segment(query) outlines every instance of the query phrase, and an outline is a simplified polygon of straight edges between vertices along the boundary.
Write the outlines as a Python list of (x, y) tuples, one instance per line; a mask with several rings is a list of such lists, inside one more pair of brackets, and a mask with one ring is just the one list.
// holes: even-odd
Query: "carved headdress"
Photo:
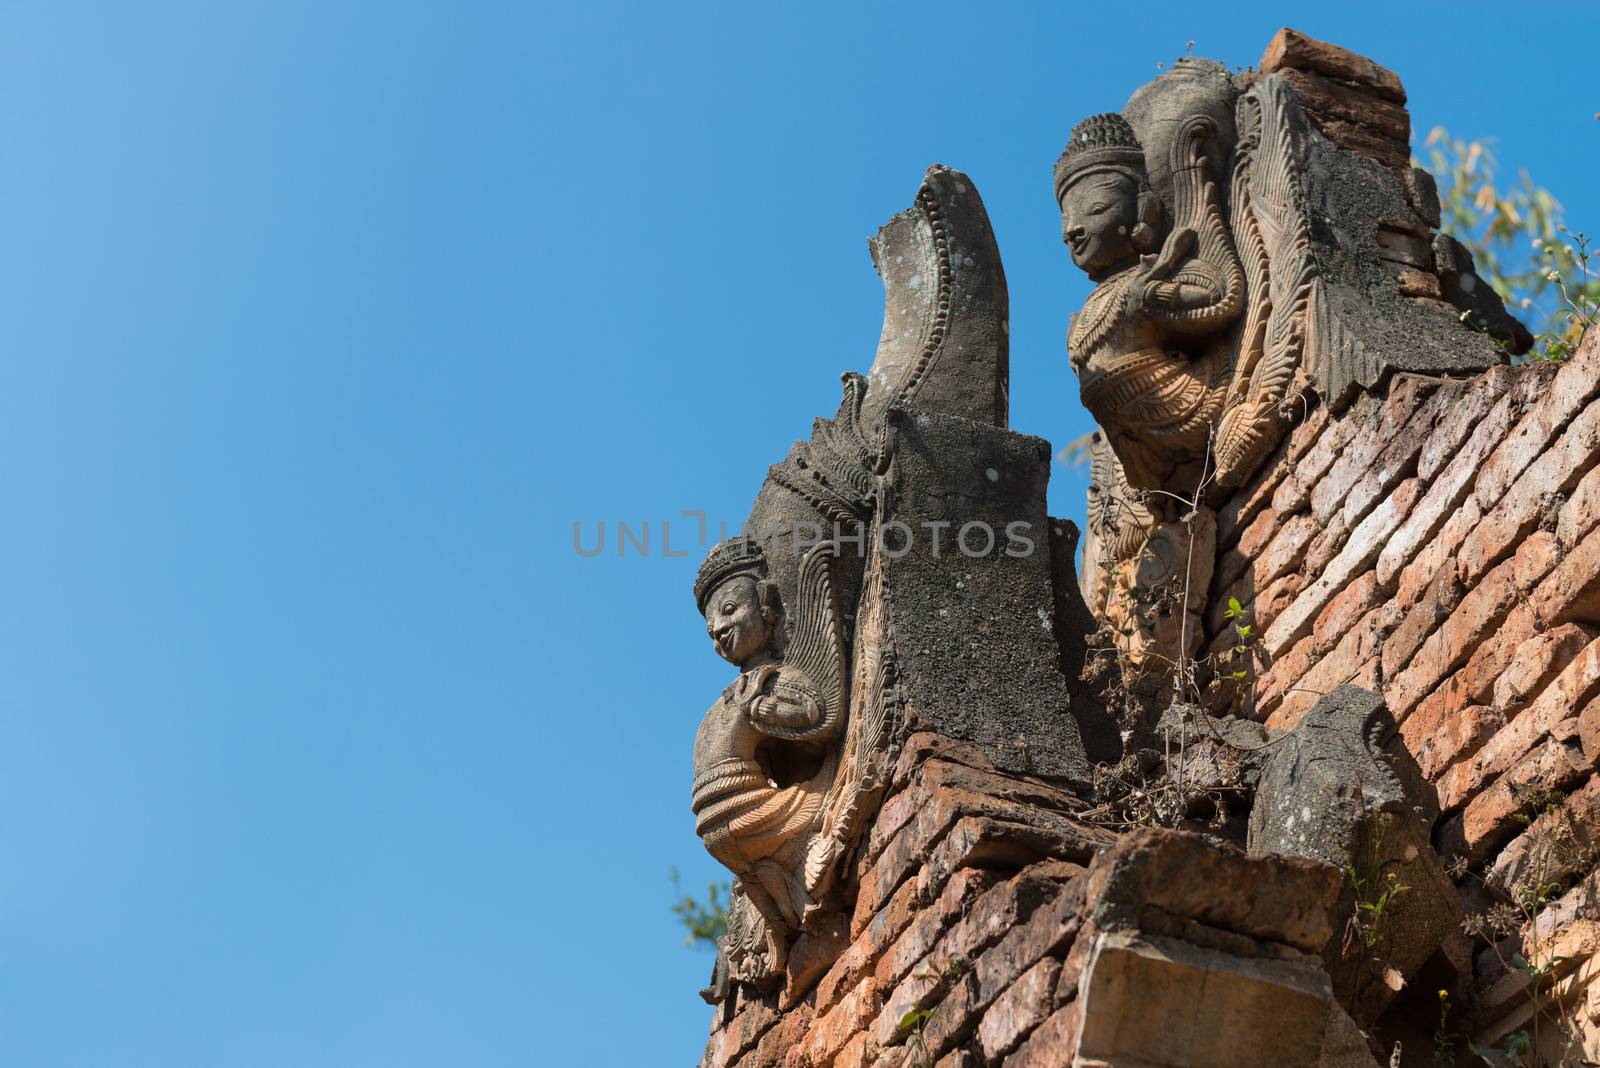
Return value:
[(1073, 181), (1092, 171), (1114, 170), (1142, 180), (1146, 172), (1144, 152), (1130, 124), (1118, 113), (1104, 113), (1084, 119), (1073, 128), (1067, 145), (1055, 164), (1055, 193), (1058, 201)]
[(727, 579), (746, 573), (759, 580), (767, 578), (768, 568), (765, 554), (759, 542), (745, 535), (740, 535), (714, 545), (700, 566), (693, 588), (697, 609), (704, 614), (707, 598)]

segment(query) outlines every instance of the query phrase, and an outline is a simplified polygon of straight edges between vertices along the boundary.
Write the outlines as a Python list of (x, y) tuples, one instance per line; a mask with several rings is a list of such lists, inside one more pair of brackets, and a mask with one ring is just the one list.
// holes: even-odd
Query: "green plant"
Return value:
[(1345, 870), (1354, 893), (1356, 907), (1349, 920), (1343, 950), (1346, 959), (1356, 959), (1355, 977), (1352, 986), (1350, 1012), (1357, 1016), (1365, 981), (1374, 976), (1397, 991), (1404, 982), (1395, 969), (1382, 960), (1380, 953), (1395, 902), (1410, 889), (1393, 870), (1384, 871), (1378, 853), (1384, 835), (1381, 826), (1372, 836), (1372, 854), (1365, 875), (1354, 864), (1348, 865)]
[(1432, 1062), (1441, 1068), (1452, 1068), (1456, 1063), (1456, 1034), (1449, 1029), (1449, 1019), (1452, 1007), (1447, 990), (1441, 988), (1438, 992), (1438, 1002), (1439, 1018), (1432, 1040)]
[(1492, 141), (1457, 139), (1439, 126), (1426, 139), (1430, 165), (1440, 192), (1442, 228), (1472, 252), (1477, 273), (1490, 284), (1512, 311), (1526, 318), (1537, 339), (1530, 355), (1535, 360), (1563, 360), (1573, 352), (1584, 331), (1600, 320), (1600, 276), (1585, 234), (1568, 230), (1561, 203), (1522, 169), (1516, 182), (1499, 183)]
[[(936, 967), (932, 957), (923, 961), (912, 972), (913, 977), (934, 984), (922, 997), (930, 997), (942, 992), (972, 968), (971, 961), (961, 953), (951, 953), (946, 955), (942, 964)], [(932, 1058), (927, 1049), (925, 1039), (925, 1027), (936, 1015), (936, 1008), (912, 1008), (903, 1014), (898, 1023), (899, 1033), (907, 1038), (908, 1045), (917, 1056), (919, 1068), (931, 1068)]]
[(707, 946), (715, 949), (718, 941), (727, 934), (727, 911), (730, 883), (708, 883), (706, 901), (701, 901), (681, 891), (680, 876), (675, 866), (669, 872), (674, 889), (679, 892), (678, 900), (670, 907), (687, 932), (684, 941), (685, 946)]

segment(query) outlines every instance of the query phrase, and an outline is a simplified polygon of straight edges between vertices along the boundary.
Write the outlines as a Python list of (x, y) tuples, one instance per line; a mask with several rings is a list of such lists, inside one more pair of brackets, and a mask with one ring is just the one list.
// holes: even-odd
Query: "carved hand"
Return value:
[(1173, 230), (1168, 236), (1158, 256), (1143, 269), (1142, 276), (1145, 280), (1163, 280), (1169, 277), (1179, 264), (1194, 248), (1198, 236), (1192, 228), (1182, 227)]

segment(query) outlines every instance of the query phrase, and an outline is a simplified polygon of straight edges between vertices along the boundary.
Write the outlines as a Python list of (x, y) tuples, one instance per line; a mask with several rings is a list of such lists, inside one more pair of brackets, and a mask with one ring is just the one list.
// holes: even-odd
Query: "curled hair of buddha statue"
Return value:
[(1054, 189), (1058, 204), (1062, 202), (1068, 189), (1077, 181), (1092, 174), (1109, 172), (1123, 176), (1131, 182), (1136, 192), (1136, 224), (1128, 236), (1135, 249), (1142, 253), (1154, 252), (1160, 246), (1163, 212), (1161, 201), (1150, 186), (1143, 148), (1128, 121), (1118, 113), (1104, 113), (1084, 119), (1073, 128), (1067, 146), (1057, 159), (1054, 170)]

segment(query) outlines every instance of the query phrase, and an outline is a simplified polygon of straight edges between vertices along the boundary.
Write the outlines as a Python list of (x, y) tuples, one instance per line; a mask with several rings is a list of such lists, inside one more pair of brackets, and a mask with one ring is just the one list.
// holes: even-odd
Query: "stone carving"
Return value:
[(1006, 289), (997, 251), (979, 195), (964, 174), (936, 166), (929, 169), (910, 209), (894, 216), (868, 245), (886, 289), (884, 326), (869, 374), (845, 373), (840, 408), (770, 469), (740, 536), (712, 548), (695, 583), (696, 602), (719, 654), (741, 670), (707, 714), (697, 735), (692, 805), (704, 845), (736, 875), (719, 976), (764, 987), (782, 979), (789, 944), (838, 901), (853, 849), (882, 791), (890, 754), (893, 667), (883, 567), (869, 533), (883, 521), (882, 473), (888, 468), (886, 425), (889, 412), (915, 406), (1003, 426), (1007, 407)]
[[(1266, 751), (1249, 823), (1248, 844), (1251, 851), (1306, 856), (1333, 864), (1371, 883), (1392, 876), (1409, 889), (1385, 913), (1377, 955), (1409, 983), (1460, 925), (1461, 903), (1430, 841), (1438, 812), (1436, 793), (1398, 737), (1394, 719), (1381, 697), (1355, 686), (1345, 685), (1320, 698), (1293, 729)], [(1375, 1021), (1398, 991), (1394, 985), (1374, 980), (1370, 964), (1336, 944), (1328, 946), (1325, 963), (1342, 1000), (1367, 1022)], [(1340, 914), (1347, 917), (1358, 908), (1353, 885), (1347, 882), (1341, 890)]]
[(807, 551), (799, 567), (799, 597), (790, 611), (768, 575), (767, 556), (756, 540), (742, 536), (714, 546), (696, 579), (695, 596), (718, 654), (740, 668), (740, 674), (707, 713), (696, 736), (692, 801), (697, 831), (709, 852), (737, 876), (736, 917), (728, 950), (732, 978), (759, 983), (782, 970), (788, 943), (836, 886), (842, 863), (883, 783), (887, 664), (884, 654), (886, 623), (880, 568), (870, 566), (856, 633), (854, 669), (850, 671), (834, 574), (836, 546), (825, 542)]
[(1135, 659), (1193, 654), (1202, 632), (1198, 619), (1214, 553), (1209, 512), (1184, 507), (1209, 485), (1235, 486), (1254, 470), (1280, 439), (1286, 420), (1281, 408), (1300, 358), (1313, 269), (1297, 162), (1293, 100), (1278, 81), (1269, 78), (1242, 95), (1228, 72), (1213, 64), (1186, 60), (1170, 75), (1136, 94), (1127, 111), (1152, 132), (1144, 145), (1129, 118), (1116, 114), (1097, 115), (1077, 125), (1055, 168), (1055, 190), (1072, 259), (1098, 284), (1068, 332), (1069, 357), (1080, 378), (1082, 399), (1104, 430), (1094, 449), (1086, 593)]
[[(706, 713), (696, 740), (692, 806), (703, 843), (736, 877), (714, 989), (735, 981), (757, 986), (804, 983), (827, 953), (855, 887), (853, 865), (865, 824), (875, 815), (898, 740), (909, 730), (940, 732), (973, 743), (994, 766), (1065, 784), (1087, 784), (1091, 777), (1077, 722), (1097, 710), (1074, 702), (1055, 641), (1055, 595), (1045, 495), (1050, 453), (1048, 443), (1006, 430), (1008, 391), (1007, 294), (994, 239), (975, 187), (959, 172), (933, 166), (909, 209), (894, 216), (868, 245), (885, 287), (885, 316), (874, 363), (866, 375), (845, 373), (840, 408), (770, 469), (740, 536), (712, 548), (695, 583), (695, 598), (715, 647), (740, 673)], [(903, 687), (902, 668), (919, 681)]]
[(1360, 154), (1361, 140), (1331, 141), (1306, 117), (1299, 94), (1316, 89), (1323, 116), (1338, 85), (1287, 66), (1307, 51), (1279, 48), (1279, 72), (1236, 76), (1211, 61), (1187, 59), (1133, 95), (1121, 114), (1096, 115), (1076, 125), (1053, 174), (1064, 243), (1096, 286), (1072, 321), (1067, 344), (1085, 404), (1102, 428), (1094, 449), (1083, 585), (1086, 598), (1136, 664), (1170, 666), (1194, 655), (1202, 628), (1197, 615), (1216, 554), (1208, 503), (1251, 478), (1278, 445), (1291, 421), (1318, 399), (1336, 410), (1398, 370), (1456, 373), (1481, 370), (1499, 359), (1489, 338), (1462, 323), (1459, 309), (1439, 298), (1446, 291), (1478, 294), (1475, 322), (1497, 323), (1498, 302), (1453, 245), (1431, 242), (1439, 207), (1431, 184), (1392, 162)]

